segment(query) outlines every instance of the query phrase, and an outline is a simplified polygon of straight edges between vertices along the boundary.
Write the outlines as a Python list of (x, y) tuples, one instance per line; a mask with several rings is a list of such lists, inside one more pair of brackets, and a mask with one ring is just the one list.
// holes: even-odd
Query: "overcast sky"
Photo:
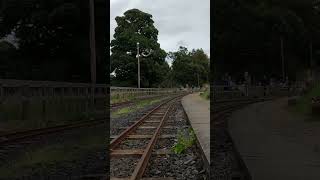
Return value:
[(158, 38), (161, 48), (168, 52), (177, 50), (179, 46), (186, 46), (189, 50), (202, 48), (206, 54), (210, 56), (210, 0), (111, 0), (110, 3), (111, 10), (110, 19), (110, 39), (113, 39), (114, 30), (117, 25), (115, 19), (116, 16), (123, 16), (124, 12), (130, 9), (136, 8), (152, 15), (155, 25), (159, 32)]

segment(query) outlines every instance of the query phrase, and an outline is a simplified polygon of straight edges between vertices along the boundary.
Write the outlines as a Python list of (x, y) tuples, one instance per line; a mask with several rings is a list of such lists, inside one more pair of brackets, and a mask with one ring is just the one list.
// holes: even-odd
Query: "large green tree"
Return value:
[(139, 41), (140, 53), (148, 50), (152, 48), (152, 52), (150, 56), (140, 58), (141, 76), (141, 87), (155, 87), (159, 86), (166, 76), (166, 75), (170, 70), (169, 66), (165, 60), (166, 56), (166, 52), (160, 48), (160, 44), (158, 42), (158, 31), (155, 27), (152, 19), (152, 15), (141, 11), (137, 9), (132, 9), (125, 12), (123, 16), (119, 16), (115, 18), (118, 26), (115, 29), (114, 39), (111, 42), (111, 71), (115, 71), (116, 75), (111, 82), (113, 86), (137, 86), (137, 57), (136, 59), (137, 51), (137, 43)]
[[(89, 1), (65, 0), (52, 0), (48, 1), (38, 0), (2, 0), (0, 10), (0, 38), (1, 38), (13, 33), (18, 43), (18, 48), (15, 57), (10, 60), (16, 63), (15, 74), (5, 78), (11, 78), (41, 80), (74, 81), (90, 82), (90, 57), (89, 34)], [(96, 27), (97, 69), (97, 81), (101, 83), (106, 81), (107, 76), (106, 73), (107, 62), (106, 55), (109, 55), (106, 51), (107, 44), (105, 36), (106, 29), (105, 20), (105, 8), (98, 8), (104, 5), (101, 0), (95, 0), (96, 12)]]
[[(316, 58), (316, 49), (320, 48), (319, 20), (320, 16), (315, 4), (310, 0), (215, 0), (214, 23), (215, 28), (213, 37), (215, 44), (214, 48), (215, 78), (222, 76), (225, 72), (229, 72), (234, 77), (241, 79), (244, 71), (249, 71), (258, 82), (264, 75), (271, 77), (282, 78), (282, 63), (284, 58), (284, 67), (285, 73), (291, 80), (295, 79), (296, 73), (310, 66), (310, 43), (315, 50), (312, 55)], [(281, 48), (281, 40), (283, 43), (283, 48)]]
[(169, 55), (172, 60), (173, 60), (172, 65), (172, 74), (174, 78), (174, 82), (178, 85), (183, 86), (187, 85), (197, 87), (199, 82), (199, 86), (200, 86), (205, 83), (208, 83), (209, 71), (209, 59), (202, 49), (193, 49), (190, 53), (186, 47), (179, 47), (179, 50), (176, 52), (170, 52)]

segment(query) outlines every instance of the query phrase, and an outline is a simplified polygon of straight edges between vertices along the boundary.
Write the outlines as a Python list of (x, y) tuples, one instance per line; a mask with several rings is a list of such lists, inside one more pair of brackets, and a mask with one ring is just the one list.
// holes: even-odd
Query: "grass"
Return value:
[(82, 98), (57, 98), (47, 99), (44, 103), (41, 99), (37, 98), (33, 98), (28, 101), (21, 101), (21, 99), (8, 99), (0, 104), (0, 131), (6, 131), (24, 129), (38, 128), (50, 126), (63, 124), (78, 120), (82, 120), (88, 118), (89, 114), (85, 112), (86, 106), (86, 99)]
[(87, 130), (85, 130), (80, 133), (75, 135), (76, 138), (68, 139), (61, 142), (57, 142), (39, 146), (35, 148), (33, 147), (29, 149), (25, 148), (23, 153), (10, 162), (1, 164), (0, 167), (0, 178), (6, 178), (11, 179), (20, 176), (24, 174), (30, 174), (33, 170), (42, 171), (38, 169), (31, 170), (34, 168), (41, 166), (45, 168), (48, 165), (55, 163), (63, 164), (65, 162), (71, 162), (76, 160), (80, 160), (85, 157), (87, 152), (94, 150), (97, 148), (104, 148), (106, 145), (105, 136), (100, 132), (104, 132), (102, 128), (94, 131), (90, 128)]
[(209, 100), (210, 98), (210, 92), (208, 88), (206, 91), (200, 93), (200, 96), (206, 100)]
[(122, 108), (111, 114), (114, 116), (120, 116), (126, 114), (128, 114), (134, 111), (134, 109), (129, 107), (126, 107)]
[(303, 114), (311, 114), (311, 98), (316, 96), (320, 96), (320, 86), (314, 88), (305, 95), (298, 99), (297, 103), (293, 108), (294, 111)]
[(136, 96), (129, 94), (123, 95), (123, 96), (116, 94), (118, 95), (112, 95), (111, 98), (110, 102), (111, 104), (123, 102), (128, 101), (134, 100), (136, 97)]
[(146, 100), (141, 100), (136, 102), (133, 106), (121, 108), (114, 112), (111, 112), (111, 117), (118, 117), (134, 112), (144, 108), (145, 107), (152, 105), (161, 101), (161, 99), (144, 99)]

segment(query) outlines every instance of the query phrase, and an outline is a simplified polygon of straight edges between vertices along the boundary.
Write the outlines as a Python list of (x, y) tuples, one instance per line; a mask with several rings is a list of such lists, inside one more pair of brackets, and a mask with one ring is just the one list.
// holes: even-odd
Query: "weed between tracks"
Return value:
[(187, 133), (180, 130), (178, 132), (178, 140), (176, 144), (172, 147), (172, 149), (176, 154), (180, 154), (184, 152), (187, 149), (193, 146), (193, 145), (195, 141), (195, 136), (194, 132), (192, 128), (189, 128)]
[(147, 177), (157, 177), (161, 178), (166, 177), (173, 177), (178, 180), (201, 180), (206, 179), (206, 174), (198, 147), (196, 146), (195, 139), (196, 138), (192, 128), (190, 126), (186, 126), (187, 124), (187, 119), (182, 108), (182, 105), (179, 103), (174, 111), (170, 115), (168, 121), (174, 121), (169, 125), (177, 126), (177, 129), (162, 129), (161, 134), (163, 135), (168, 134), (175, 135), (178, 137), (167, 139), (159, 139), (156, 145), (155, 149), (168, 149), (174, 152), (172, 154), (162, 155), (152, 155), (148, 166), (144, 176)]

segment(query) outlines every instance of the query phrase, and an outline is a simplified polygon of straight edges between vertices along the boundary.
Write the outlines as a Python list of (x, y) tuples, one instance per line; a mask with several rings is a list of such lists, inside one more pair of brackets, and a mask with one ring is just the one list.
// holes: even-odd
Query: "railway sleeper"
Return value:
[[(155, 129), (158, 127), (152, 126), (141, 126), (137, 127), (137, 129)], [(165, 126), (161, 128), (165, 129), (175, 129), (178, 127), (170, 126)], [(120, 127), (117, 129), (126, 129), (129, 127)]]
[[(128, 149), (124, 150), (111, 150), (111, 151), (110, 155), (113, 157), (132, 156), (136, 156), (135, 155), (139, 156), (143, 154), (144, 150), (145, 149)], [(159, 150), (154, 150), (152, 153), (152, 154), (157, 155), (166, 155), (173, 154), (173, 152), (169, 149), (157, 149)]]
[[(128, 137), (126, 138), (131, 139), (151, 139), (153, 135), (128, 135)], [(176, 138), (176, 135), (168, 134), (166, 135), (165, 133), (164, 135), (160, 135), (159, 139), (160, 138)], [(114, 139), (118, 136), (111, 136), (111, 139)]]
[[(140, 180), (176, 180), (172, 177), (162, 177), (160, 178), (143, 178)], [(130, 180), (130, 178), (121, 178), (111, 177), (110, 180)]]

